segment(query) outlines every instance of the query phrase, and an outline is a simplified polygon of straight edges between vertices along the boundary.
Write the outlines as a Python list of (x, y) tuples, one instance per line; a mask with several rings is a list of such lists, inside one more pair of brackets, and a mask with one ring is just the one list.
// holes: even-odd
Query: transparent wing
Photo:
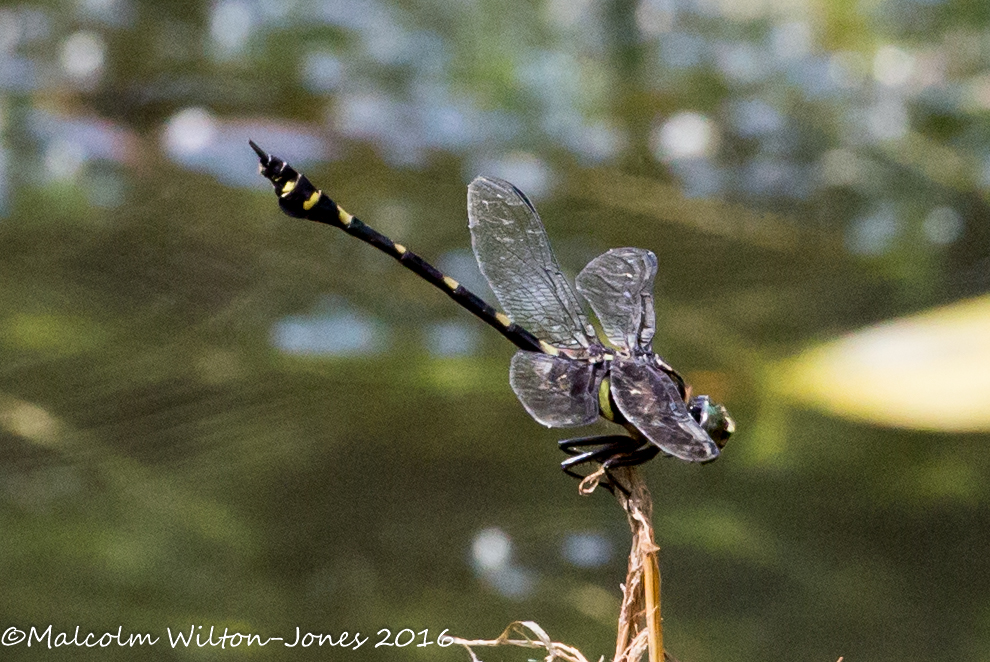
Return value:
[(649, 349), (655, 330), (655, 316), (652, 293), (657, 267), (657, 258), (651, 251), (637, 248), (616, 248), (608, 251), (590, 262), (576, 278), (576, 289), (587, 299), (599, 320), (608, 340), (618, 348), (629, 350), (638, 348)]
[(473, 247), (479, 266), (503, 308), (515, 322), (531, 331), (539, 338), (555, 346), (572, 349), (587, 347), (594, 339), (594, 331), (583, 311), (579, 300), (561, 271), (552, 251), (544, 228), (534, 207), (522, 192), (506, 181), (494, 178), (478, 177), (470, 185), (468, 191), (468, 214)]
[(510, 384), (525, 409), (538, 422), (548, 427), (572, 427), (590, 424), (599, 418), (598, 391), (604, 372), (604, 364), (572, 360), (535, 352), (519, 351), (512, 358), (510, 370)]
[(611, 364), (611, 392), (622, 414), (650, 441), (664, 452), (683, 460), (694, 462), (704, 462), (715, 459), (719, 454), (718, 446), (691, 416), (674, 383), (663, 371), (649, 364), (632, 360), (617, 358)]

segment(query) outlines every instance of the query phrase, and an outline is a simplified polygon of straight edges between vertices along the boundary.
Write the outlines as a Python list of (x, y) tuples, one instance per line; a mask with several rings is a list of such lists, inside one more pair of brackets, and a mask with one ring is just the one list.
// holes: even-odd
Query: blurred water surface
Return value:
[[(491, 298), (470, 256), (464, 187), (477, 173), (505, 177), (533, 196), (564, 268), (572, 274), (610, 246), (642, 246), (659, 255), (657, 351), (733, 412), (740, 430), (719, 461), (703, 468), (661, 459), (644, 468), (655, 494), (668, 648), (681, 660), (985, 659), (990, 652), (990, 485), (985, 432), (957, 434), (883, 427), (806, 410), (784, 397), (779, 360), (832, 337), (878, 322), (983, 294), (990, 290), (990, 10), (979, 4), (936, 0), (862, 2), (727, 0), (393, 2), (357, 0), (170, 2), (126, 0), (41, 1), (0, 6), (0, 628), (149, 632), (163, 640), (140, 653), (149, 659), (191, 659), (205, 650), (168, 647), (165, 628), (215, 627), (292, 639), (296, 630), (374, 636), (381, 627), (494, 638), (509, 621), (529, 618), (594, 659), (611, 651), (628, 540), (622, 513), (605, 493), (582, 499), (557, 466), (556, 433), (530, 420), (507, 385), (511, 345), (387, 258), (339, 232), (283, 217), (258, 169), (248, 138), (299, 167), (346, 208)], [(373, 648), (352, 651), (267, 647), (252, 654), (286, 660), (324, 656), (465, 660), (463, 651), (436, 647)], [(953, 423), (956, 384), (918, 369), (919, 407)], [(41, 649), (5, 648), (3, 659), (77, 659), (78, 648)], [(134, 659), (132, 649), (110, 646), (100, 659)]]

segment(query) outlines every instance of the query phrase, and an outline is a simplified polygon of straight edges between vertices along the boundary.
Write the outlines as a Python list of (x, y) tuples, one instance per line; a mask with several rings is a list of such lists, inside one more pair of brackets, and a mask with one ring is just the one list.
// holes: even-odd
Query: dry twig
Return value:
[[(609, 471), (617, 480), (621, 480), (629, 495), (615, 489), (616, 498), (626, 514), (632, 534), (632, 542), (625, 581), (622, 585), (623, 597), (618, 623), (618, 629), (614, 662), (639, 662), (644, 652), (649, 651), (649, 662), (678, 662), (664, 651), (660, 595), (660, 575), (652, 523), (652, 499), (647, 487), (633, 466)], [(582, 653), (575, 648), (552, 640), (539, 625), (531, 621), (518, 621), (509, 625), (496, 640), (468, 640), (453, 637), (452, 642), (465, 646), (468, 650), (473, 662), (481, 662), (472, 647), (487, 647), (509, 645), (546, 650), (545, 662), (561, 659), (567, 662), (588, 662)], [(605, 473), (601, 469), (582, 480), (579, 490), (583, 495), (594, 493)], [(535, 639), (526, 632), (534, 633)]]
[[(657, 558), (659, 547), (655, 544), (652, 522), (652, 498), (646, 485), (634, 467), (613, 469), (610, 473), (626, 487), (628, 495), (619, 489), (615, 490), (616, 497), (626, 514), (632, 535), (632, 540), (625, 581), (622, 585), (623, 597), (619, 618), (614, 662), (638, 662), (645, 650), (649, 651), (649, 662), (674, 659), (664, 653), (661, 611), (661, 580)], [(582, 481), (581, 490), (585, 494), (594, 491), (605, 472), (599, 470)]]
[[(473, 662), (481, 662), (475, 653), (472, 647), (488, 647), (508, 645), (529, 648), (544, 648), (547, 652), (544, 658), (545, 662), (551, 662), (556, 659), (560, 659), (566, 662), (588, 662), (581, 652), (576, 648), (557, 642), (552, 642), (548, 635), (539, 625), (532, 621), (517, 621), (510, 624), (496, 640), (467, 640), (456, 637), (452, 638), (452, 643), (463, 645), (468, 650)], [(535, 639), (528, 634), (527, 630), (536, 635)], [(512, 635), (517, 635), (522, 638), (512, 638)]]

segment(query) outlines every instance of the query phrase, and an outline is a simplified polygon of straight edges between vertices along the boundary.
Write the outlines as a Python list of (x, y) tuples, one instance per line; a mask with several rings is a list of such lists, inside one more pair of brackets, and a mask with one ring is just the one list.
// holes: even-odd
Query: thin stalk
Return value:
[[(625, 582), (622, 586), (623, 598), (618, 620), (615, 662), (638, 662), (644, 651), (648, 651), (649, 662), (661, 662), (671, 658), (664, 653), (661, 608), (661, 578), (657, 555), (659, 548), (655, 543), (652, 522), (652, 498), (648, 488), (634, 467), (611, 470), (612, 474), (628, 489), (628, 493), (615, 489), (616, 498), (626, 514), (632, 535), (632, 540)], [(594, 472), (582, 482), (582, 492), (594, 491), (603, 472)]]

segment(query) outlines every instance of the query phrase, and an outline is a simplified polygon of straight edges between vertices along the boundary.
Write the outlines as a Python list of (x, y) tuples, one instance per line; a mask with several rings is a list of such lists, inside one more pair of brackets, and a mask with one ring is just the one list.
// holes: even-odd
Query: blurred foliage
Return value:
[[(781, 392), (831, 411), (865, 421), (916, 429), (955, 432), (985, 432), (990, 430), (990, 413), (985, 406), (990, 388), (990, 375), (985, 368), (990, 362), (990, 298), (981, 297), (960, 302), (911, 317), (878, 325), (805, 352), (781, 366)], [(929, 404), (947, 399), (947, 407), (935, 408)]]

